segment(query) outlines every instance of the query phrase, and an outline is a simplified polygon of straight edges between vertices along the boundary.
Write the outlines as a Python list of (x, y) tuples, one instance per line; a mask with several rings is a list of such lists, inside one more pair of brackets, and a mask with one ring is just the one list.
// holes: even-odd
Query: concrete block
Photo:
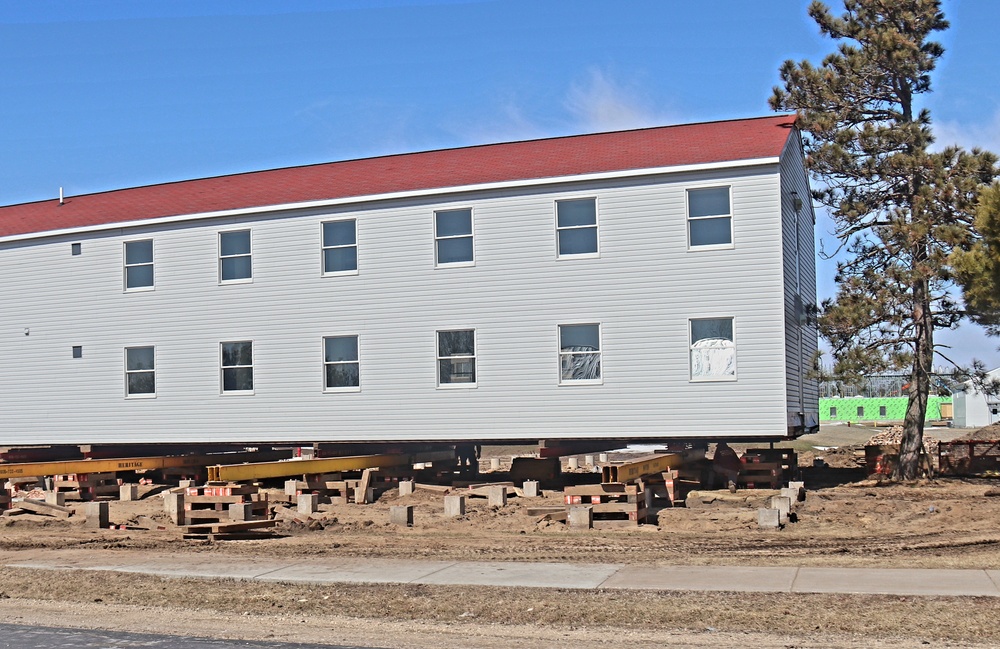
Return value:
[(594, 459), (595, 455), (585, 455), (584, 458), (584, 465), (587, 466), (593, 466), (595, 463)]
[(46, 491), (44, 500), (48, 504), (60, 506), (65, 506), (65, 492)]
[(539, 481), (528, 480), (523, 483), (522, 488), (522, 492), (525, 497), (538, 497), (540, 494), (539, 485)]
[(286, 480), (284, 484), (284, 494), (294, 499), (297, 495), (298, 489), (298, 480), (293, 479), (291, 480)]
[(607, 453), (600, 453), (598, 457), (599, 462), (603, 464), (603, 463), (607, 463), (609, 461), (609, 457)]
[(575, 528), (591, 529), (593, 526), (593, 508), (590, 506), (571, 506), (568, 513), (567, 519), (568, 527)]
[(780, 516), (779, 509), (763, 508), (758, 509), (758, 526), (767, 529), (777, 529), (781, 527)]
[(414, 481), (410, 480), (399, 480), (398, 486), (399, 496), (405, 496), (412, 495), (414, 491)]
[(507, 497), (506, 486), (490, 486), (488, 494), (488, 501), (490, 506), (503, 507), (507, 505)]
[(176, 525), (185, 525), (184, 509), (185, 497), (183, 493), (167, 493), (164, 498), (164, 504), (166, 513), (170, 516), (172, 522)]
[(297, 511), (301, 514), (310, 514), (318, 511), (318, 494), (301, 494), (297, 496)]
[(110, 524), (109, 513), (109, 503), (105, 501), (83, 503), (83, 510), (85, 518), (84, 527), (91, 529), (104, 529), (108, 528)]
[(250, 521), (256, 518), (253, 511), (253, 503), (231, 503), (228, 507), (229, 518), (234, 521)]
[(779, 511), (784, 517), (788, 516), (791, 510), (792, 499), (783, 495), (778, 496), (772, 496), (769, 500), (769, 504), (770, 508), (779, 510)]
[(500, 458), (490, 458), (490, 470), (495, 472), (500, 470)]
[(189, 488), (197, 486), (197, 481), (192, 479), (183, 479), (179, 481), (178, 486), (182, 488)]
[(789, 487), (785, 488), (782, 488), (780, 494), (782, 496), (789, 497), (794, 506), (794, 504), (805, 500), (805, 489)]
[(122, 501), (135, 501), (139, 500), (138, 489), (138, 484), (124, 484), (120, 486), (120, 492), (119, 499)]
[(414, 506), (411, 505), (390, 506), (390, 523), (409, 527), (413, 527), (413, 516)]
[(575, 457), (570, 457), (567, 461), (569, 470), (574, 470), (579, 469), (579, 458)]
[(444, 498), (444, 510), (445, 516), (452, 517), (461, 516), (465, 514), (465, 496), (459, 495), (446, 495)]
[(794, 489), (801, 489), (804, 493), (805, 485), (803, 481), (791, 481), (788, 483), (788, 487)]

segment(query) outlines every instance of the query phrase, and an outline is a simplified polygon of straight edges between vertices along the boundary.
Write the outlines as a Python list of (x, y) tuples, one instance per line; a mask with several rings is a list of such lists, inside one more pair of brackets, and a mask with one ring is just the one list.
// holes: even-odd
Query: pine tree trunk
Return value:
[(933, 325), (927, 283), (919, 280), (913, 287), (914, 307), (915, 345), (911, 375), (908, 403), (903, 425), (904, 429), (900, 447), (899, 462), (892, 476), (893, 480), (914, 480), (919, 476), (920, 458), (923, 446), (923, 431), (931, 384), (930, 377), (933, 359)]

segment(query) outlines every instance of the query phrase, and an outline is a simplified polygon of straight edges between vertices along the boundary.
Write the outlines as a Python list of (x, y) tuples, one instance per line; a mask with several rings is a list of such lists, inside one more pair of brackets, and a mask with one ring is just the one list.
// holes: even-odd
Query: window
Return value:
[(556, 201), (557, 214), (557, 256), (561, 257), (575, 255), (596, 254), (598, 250), (598, 233), (596, 203), (596, 199), (590, 198), (560, 201)]
[(251, 230), (243, 230), (242, 231), (222, 232), (219, 236), (220, 264), (220, 282), (229, 282), (250, 281), (252, 277), (251, 244)]
[(830, 406), (830, 417), (832, 418), (837, 416), (837, 408), (832, 406), (831, 408)]
[(475, 330), (469, 329), (465, 330), (437, 331), (438, 343), (437, 357), (438, 369), (438, 386), (454, 385), (469, 387), (476, 385), (476, 369)]
[(155, 396), (155, 368), (154, 347), (150, 346), (125, 348), (126, 397), (148, 397)]
[(354, 273), (358, 270), (358, 256), (356, 230), (356, 219), (349, 219), (322, 223), (323, 275)]
[(560, 383), (601, 382), (601, 365), (600, 324), (579, 324), (577, 325), (559, 325), (560, 353)]
[(863, 417), (864, 415), (864, 407), (862, 406), (858, 406), (857, 409), (857, 416), (859, 417)]
[(125, 242), (124, 247), (124, 282), (126, 291), (148, 289), (154, 287), (153, 258), (153, 244), (152, 240)]
[(77, 256), (82, 254), (82, 243), (71, 243), (71, 256)]
[(736, 378), (736, 353), (733, 318), (714, 318), (710, 319), (690, 319), (691, 342), (690, 347), (691, 361), (691, 380), (732, 380)]
[(222, 393), (252, 393), (254, 388), (253, 373), (253, 362), (252, 341), (241, 341), (237, 342), (221, 342), (221, 359)]
[(360, 371), (358, 345), (358, 336), (352, 335), (350, 336), (324, 337), (324, 388), (328, 391), (356, 389), (360, 388)]
[(879, 405), (879, 416), (883, 418), (887, 416), (887, 407), (883, 405)]
[(435, 252), (437, 265), (468, 264), (474, 262), (474, 253), (471, 209), (461, 209), (435, 212)]
[(82, 358), (83, 353), (82, 346), (72, 346), (71, 352), (74, 359), (78, 359)]
[(699, 247), (730, 247), (732, 243), (732, 219), (730, 203), (730, 187), (715, 187), (717, 188), (693, 189), (687, 191), (688, 210), (689, 247)]

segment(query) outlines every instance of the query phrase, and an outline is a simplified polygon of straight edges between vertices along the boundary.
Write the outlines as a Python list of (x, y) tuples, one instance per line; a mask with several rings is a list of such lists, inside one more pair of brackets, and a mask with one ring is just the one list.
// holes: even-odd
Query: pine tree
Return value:
[(975, 228), (979, 237), (968, 249), (958, 249), (953, 253), (952, 260), (958, 280), (962, 287), (965, 305), (971, 319), (985, 327), (989, 335), (1000, 336), (1000, 184), (995, 184), (981, 193), (976, 212)]
[(784, 87), (776, 87), (769, 103), (777, 111), (795, 111), (806, 148), (807, 165), (818, 186), (813, 198), (829, 209), (838, 236), (837, 296), (821, 305), (820, 332), (831, 342), (836, 372), (849, 376), (904, 368), (910, 372), (909, 396), (896, 479), (917, 478), (935, 349), (934, 330), (955, 327), (966, 314), (951, 296), (955, 281), (949, 259), (955, 249), (967, 249), (976, 241), (972, 223), (979, 189), (995, 177), (996, 158), (990, 153), (949, 148), (933, 153), (930, 113), (917, 102), (931, 87), (930, 75), (944, 49), (928, 38), (948, 27), (938, 0), (844, 0), (845, 13), (837, 18), (825, 4), (815, 0), (807, 10), (824, 34), (839, 44), (818, 68), (807, 62), (786, 61), (779, 70)]

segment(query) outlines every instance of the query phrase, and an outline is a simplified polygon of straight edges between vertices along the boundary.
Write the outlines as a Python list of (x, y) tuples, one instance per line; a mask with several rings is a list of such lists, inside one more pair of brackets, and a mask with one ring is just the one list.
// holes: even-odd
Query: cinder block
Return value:
[(170, 517), (172, 522), (176, 525), (185, 525), (184, 513), (185, 509), (184, 505), (185, 499), (183, 493), (167, 493), (164, 498), (165, 511)]
[(465, 496), (459, 495), (446, 495), (444, 498), (444, 510), (445, 516), (452, 517), (461, 516), (465, 514)]
[(522, 492), (525, 497), (537, 497), (540, 495), (539, 486), (539, 482), (530, 480), (524, 482), (522, 486)]
[(234, 521), (250, 521), (256, 518), (253, 511), (253, 503), (231, 503), (228, 507), (229, 518)]
[(490, 458), (490, 471), (496, 472), (500, 470), (500, 458)]
[(767, 529), (777, 529), (781, 526), (779, 509), (761, 508), (758, 511), (758, 526)]
[(413, 517), (414, 505), (399, 505), (390, 507), (390, 523), (409, 527), (413, 527)]
[(787, 484), (789, 488), (802, 490), (804, 493), (805, 485), (803, 481), (791, 481)]
[(488, 500), (489, 506), (503, 507), (507, 505), (507, 494), (505, 486), (490, 486), (489, 491)]
[(799, 502), (804, 501), (805, 497), (805, 493), (804, 489), (791, 487), (781, 488), (781, 496), (789, 497), (793, 504)]
[(318, 500), (319, 496), (316, 494), (301, 494), (297, 496), (297, 512), (303, 514), (310, 514), (318, 511)]
[(570, 470), (574, 470), (579, 469), (579, 458), (575, 457), (570, 457), (567, 461), (568, 467)]
[(120, 486), (120, 494), (119, 499), (122, 501), (135, 501), (139, 500), (138, 491), (138, 484), (124, 484)]
[(45, 494), (45, 502), (48, 504), (60, 506), (65, 506), (65, 493), (63, 492), (47, 491)]
[(85, 502), (83, 508), (85, 519), (83, 527), (93, 529), (104, 529), (108, 528), (110, 524), (109, 513), (109, 504), (107, 501)]
[(598, 457), (600, 463), (606, 463), (609, 461), (609, 457), (607, 453), (600, 453)]
[(399, 480), (398, 486), (399, 496), (405, 496), (412, 495), (414, 491), (414, 481), (410, 480)]
[(780, 496), (772, 496), (770, 499), (770, 508), (778, 510), (783, 518), (787, 518), (791, 510), (791, 498), (782, 495)]
[(293, 498), (297, 496), (298, 488), (298, 480), (293, 479), (291, 480), (286, 480), (284, 484), (284, 494), (289, 497)]
[(572, 506), (569, 510), (567, 518), (568, 527), (577, 528), (589, 529), (593, 528), (593, 510), (591, 506)]
[(594, 455), (585, 455), (584, 458), (584, 465), (587, 466), (592, 466), (595, 464), (594, 459)]
[(178, 486), (182, 488), (189, 488), (197, 486), (197, 481), (192, 479), (183, 479), (178, 481)]

